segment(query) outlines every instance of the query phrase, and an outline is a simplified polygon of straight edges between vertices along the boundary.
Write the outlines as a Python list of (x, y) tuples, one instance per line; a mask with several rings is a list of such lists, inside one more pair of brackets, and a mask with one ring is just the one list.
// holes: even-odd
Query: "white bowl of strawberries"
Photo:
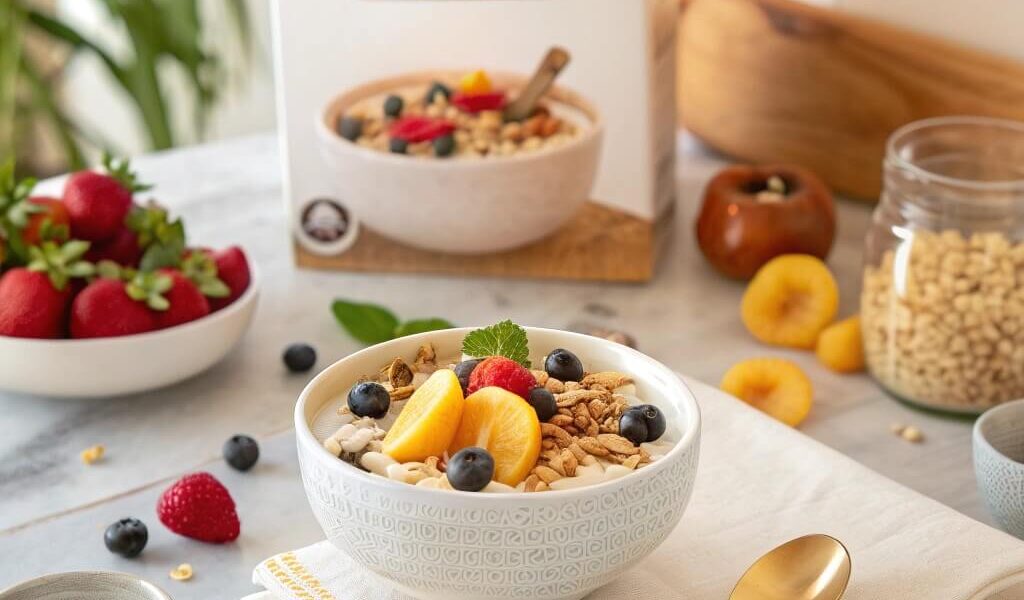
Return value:
[(257, 302), (259, 282), (243, 251), (237, 247), (215, 250), (187, 246), (183, 222), (168, 217), (167, 211), (154, 204), (141, 205), (134, 202), (133, 193), (145, 188), (136, 184), (126, 162), (105, 161), (106, 171), (83, 171), (70, 176), (61, 198), (32, 197), (30, 183), (16, 183), (9, 170), (0, 174), (0, 390), (50, 397), (81, 398), (114, 396), (147, 391), (182, 381), (213, 366), (235, 346), (250, 324)]

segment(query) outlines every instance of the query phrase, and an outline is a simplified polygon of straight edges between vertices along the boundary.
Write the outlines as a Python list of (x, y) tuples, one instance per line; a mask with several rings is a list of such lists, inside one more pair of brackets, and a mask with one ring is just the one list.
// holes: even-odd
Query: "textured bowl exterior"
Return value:
[(249, 327), (258, 302), (260, 279), (254, 267), (249, 287), (238, 300), (221, 310), (195, 321), (164, 330), (132, 336), (92, 339), (35, 340), (0, 336), (0, 387), (3, 391), (58, 398), (88, 398), (116, 396), (152, 390), (185, 380), (209, 368), (221, 360), (236, 344)]
[(112, 572), (82, 571), (61, 573), (46, 575), (20, 583), (0, 592), (0, 600), (172, 600), (169, 596), (156, 586), (129, 574)]
[(1024, 540), (1024, 463), (1017, 461), (1024, 457), (1024, 400), (1018, 400), (988, 410), (975, 423), (973, 434), (973, 456), (978, 488), (991, 514), (1003, 530)]
[[(332, 175), (331, 182), (341, 200), (351, 207), (360, 221), (370, 228), (400, 243), (428, 250), (461, 254), (489, 253), (515, 248), (544, 238), (563, 226), (580, 209), (589, 196), (596, 176), (604, 128), (593, 109), (581, 99), (571, 103), (574, 107), (586, 105), (592, 121), (579, 137), (559, 147), (533, 153), (489, 159), (417, 159), (364, 148), (341, 138), (330, 126), (345, 107), (375, 93), (411, 83), (433, 81), (433, 74), (405, 76), (368, 84), (333, 99), (315, 121), (321, 153)], [(575, 94), (562, 90), (566, 98), (578, 98)]]
[[(632, 368), (643, 363), (649, 373), (658, 372), (658, 386), (666, 391), (654, 403), (670, 401), (687, 422), (681, 440), (669, 454), (650, 466), (625, 477), (586, 488), (537, 494), (479, 494), (423, 489), (372, 476), (339, 461), (319, 446), (309, 431), (309, 421), (323, 403), (337, 397), (353, 380), (353, 375), (393, 357), (411, 354), (421, 341), (438, 339), (438, 332), (386, 343), (341, 360), (317, 377), (303, 393), (296, 411), (299, 462), (309, 502), (328, 539), (353, 559), (405, 593), (423, 599), (517, 598), (548, 599), (579, 598), (612, 580), (656, 548), (678, 524), (692, 493), (699, 453), (699, 412), (692, 394), (669, 369), (634, 351), (604, 340), (562, 332), (530, 329), (531, 346), (541, 336), (549, 342), (541, 346), (578, 348), (586, 363), (592, 347), (608, 350), (599, 362), (602, 369), (615, 367), (634, 374), (645, 369)], [(447, 340), (460, 339), (467, 330), (451, 330), (442, 334)]]

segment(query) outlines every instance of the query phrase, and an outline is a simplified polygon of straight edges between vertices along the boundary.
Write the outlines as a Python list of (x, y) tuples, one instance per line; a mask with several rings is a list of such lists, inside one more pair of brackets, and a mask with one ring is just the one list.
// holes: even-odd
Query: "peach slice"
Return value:
[(466, 398), (461, 422), (449, 449), (451, 455), (466, 447), (475, 446), (485, 448), (493, 457), (495, 464), (494, 480), (514, 487), (523, 480), (535, 466), (541, 447), (541, 428), (536, 412), (523, 398), (509, 391), (496, 387), (485, 387)]
[(831, 370), (842, 373), (851, 373), (863, 370), (865, 366), (865, 360), (862, 342), (860, 320), (859, 316), (854, 316), (831, 325), (821, 332), (817, 342), (816, 351), (817, 356), (822, 363)]
[(721, 389), (786, 424), (795, 427), (805, 419), (811, 408), (813, 401), (813, 389), (809, 379), (799, 366), (789, 360), (770, 358), (757, 358), (743, 361), (733, 366), (724, 376), (720, 385)]
[(742, 300), (741, 309), (742, 320), (749, 332), (759, 340), (768, 344), (805, 349), (814, 347), (820, 333), (833, 319), (837, 311), (839, 299), (838, 287), (831, 273), (821, 260), (810, 255), (792, 254), (774, 258), (760, 269), (748, 286)]
[(411, 396), (383, 440), (383, 452), (399, 462), (422, 461), (431, 456), (441, 456), (451, 443), (462, 417), (465, 403), (461, 386), (455, 373), (448, 369), (440, 369), (432, 374)]

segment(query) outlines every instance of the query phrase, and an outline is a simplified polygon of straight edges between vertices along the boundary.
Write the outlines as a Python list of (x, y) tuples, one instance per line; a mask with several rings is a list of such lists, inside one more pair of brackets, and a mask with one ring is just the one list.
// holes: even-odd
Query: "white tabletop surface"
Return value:
[[(303, 340), (318, 347), (321, 367), (361, 347), (338, 328), (328, 309), (333, 297), (383, 303), (405, 318), (440, 316), (462, 325), (483, 324), (509, 317), (522, 324), (562, 328), (579, 320), (621, 329), (636, 336), (640, 349), (677, 370), (713, 384), (737, 360), (760, 355), (786, 356), (803, 365), (815, 384), (815, 406), (800, 430), (887, 476), (981, 521), (989, 521), (976, 491), (971, 461), (970, 421), (937, 416), (908, 408), (885, 395), (867, 375), (836, 375), (819, 366), (812, 354), (764, 347), (747, 335), (737, 315), (743, 285), (714, 275), (693, 243), (692, 224), (704, 182), (724, 161), (681, 139), (680, 200), (676, 235), (654, 280), (646, 285), (545, 282), (387, 274), (375, 275), (298, 271), (291, 264), (275, 136), (264, 135), (144, 157), (135, 161), (143, 180), (156, 184), (154, 196), (185, 218), (193, 243), (212, 246), (240, 243), (262, 271), (265, 286), (255, 321), (240, 347), (218, 366), (191, 381), (154, 393), (108, 400), (62, 401), (0, 394), (0, 589), (19, 580), (49, 572), (78, 569), (111, 569), (138, 573), (167, 588), (175, 598), (235, 598), (255, 590), (247, 579), (252, 566), (268, 555), (316, 541), (321, 535), (305, 502), (297, 472), (291, 430), (293, 401), (309, 377), (286, 375), (279, 356), (285, 344)], [(213, 547), (174, 536), (158, 524), (153, 506), (163, 489), (180, 474), (202, 468), (220, 476), (237, 500), (243, 524), (239, 543)], [(870, 216), (869, 207), (845, 201), (839, 204), (839, 237), (829, 262), (840, 283), (843, 315), (857, 310), (862, 238)], [(130, 561), (108, 554), (101, 537), (106, 524), (126, 515), (148, 522), (151, 542), (142, 557)], [(259, 438), (264, 454), (257, 468), (245, 475), (227, 469), (219, 458), (222, 441), (240, 431)], [(891, 423), (914, 424), (927, 436), (923, 445), (909, 444), (889, 432)], [(108, 457), (88, 468), (77, 458), (81, 449), (104, 443)], [(194, 565), (196, 578), (185, 583), (168, 580), (167, 571), (182, 561)]]

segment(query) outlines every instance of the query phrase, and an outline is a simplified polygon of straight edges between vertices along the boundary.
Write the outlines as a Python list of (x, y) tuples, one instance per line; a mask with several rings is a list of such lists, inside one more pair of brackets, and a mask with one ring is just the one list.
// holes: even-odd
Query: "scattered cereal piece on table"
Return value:
[(105, 453), (105, 446), (98, 444), (84, 450), (80, 453), (80, 457), (83, 463), (87, 465), (91, 465), (96, 462), (102, 459)]
[(178, 581), (185, 581), (191, 579), (193, 575), (193, 567), (188, 563), (182, 563), (170, 571), (169, 576), (172, 579)]

